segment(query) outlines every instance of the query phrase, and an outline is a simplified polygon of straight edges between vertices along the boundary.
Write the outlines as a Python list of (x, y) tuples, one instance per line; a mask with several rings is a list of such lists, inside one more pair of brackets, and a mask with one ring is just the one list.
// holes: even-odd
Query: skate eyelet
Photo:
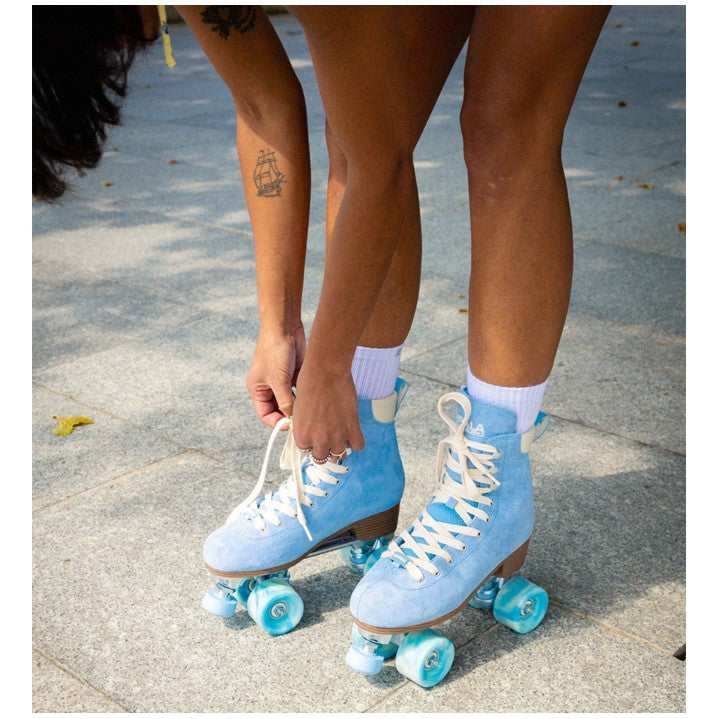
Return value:
[(460, 547), (460, 551), (465, 551), (467, 548), (468, 547), (464, 544)]
[(307, 505), (307, 506), (311, 508), (315, 506), (315, 503), (311, 501), (309, 501)]

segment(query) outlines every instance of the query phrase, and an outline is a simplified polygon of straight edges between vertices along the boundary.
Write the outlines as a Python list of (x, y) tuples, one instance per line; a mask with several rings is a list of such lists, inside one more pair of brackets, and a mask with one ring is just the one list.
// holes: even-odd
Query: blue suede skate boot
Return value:
[[(449, 618), (467, 604), (493, 610), (496, 619), (523, 634), (535, 628), (544, 616), (548, 602), (546, 591), (518, 576), (507, 579), (523, 565), (533, 527), (533, 490), (528, 454), (531, 443), (547, 428), (549, 418), (541, 412), (532, 428), (523, 434), (515, 433), (516, 417), (511, 411), (472, 399), (464, 389), (444, 395), (438, 403), (439, 414), (451, 429), (450, 435), (439, 443), (437, 473), (438, 485), (432, 498), (417, 520), (388, 546), (354, 590), (349, 607), (354, 617), (353, 642), (346, 659), (351, 668), (371, 675), (380, 671), (382, 660), (397, 652), (396, 669), (420, 686), (435, 686), (448, 672), (455, 654), (451, 641), (429, 628)], [(458, 410), (453, 419), (444, 408), (454, 402)]]
[(266, 474), (272, 444), (283, 425), (278, 424), (273, 431), (255, 490), (231, 514), (226, 523), (206, 538), (203, 556), (215, 584), (203, 598), (203, 607), (212, 614), (226, 618), (234, 614), (238, 602), (246, 607), (255, 622), (272, 635), (284, 634), (294, 628), (300, 620), (304, 609), (302, 599), (289, 585), (289, 568), (307, 556), (342, 548), (344, 561), (360, 573), (371, 555), (376, 559), (386, 547), (396, 528), (400, 501), (404, 487), (404, 472), (398, 449), (394, 421), (406, 391), (406, 383), (398, 378), (393, 395), (377, 400), (359, 399), (359, 420), (366, 444), (361, 451), (349, 451), (336, 461), (317, 462), (296, 447), (290, 428), (280, 462), (282, 469), (292, 469), (292, 474), (276, 489), (260, 497)]

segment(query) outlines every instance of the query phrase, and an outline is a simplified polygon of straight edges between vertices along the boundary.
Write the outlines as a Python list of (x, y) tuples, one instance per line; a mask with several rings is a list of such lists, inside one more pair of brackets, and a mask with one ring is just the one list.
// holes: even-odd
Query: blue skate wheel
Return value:
[(452, 666), (455, 650), (451, 641), (434, 630), (426, 629), (407, 634), (400, 646), (396, 656), (396, 668), (401, 674), (420, 686), (427, 688), (437, 685), (446, 675)]
[(208, 589), (201, 603), (204, 610), (213, 615), (222, 618), (228, 618), (234, 615), (237, 604), (237, 600), (233, 596), (229, 596), (218, 589)]
[[(391, 642), (377, 646), (374, 653), (380, 656), (384, 659), (388, 659), (392, 657), (397, 653), (398, 645)], [(363, 638), (357, 625), (353, 623), (352, 630), (352, 641), (355, 646), (361, 647), (365, 640)]]
[(375, 675), (379, 673), (381, 669), (384, 659), (379, 654), (364, 652), (357, 645), (352, 644), (349, 649), (345, 658), (347, 665), (352, 669), (358, 672), (368, 675)]
[(255, 622), (270, 635), (275, 636), (284, 634), (292, 630), (299, 622), (303, 614), (304, 606), (302, 599), (297, 593), (286, 581), (279, 579), (267, 579), (257, 583), (247, 601), (247, 611)]
[(544, 589), (522, 577), (515, 576), (504, 583), (494, 600), (493, 613), (496, 620), (518, 633), (523, 634), (529, 633), (540, 624), (546, 613), (548, 605), (548, 595)]
[(256, 583), (256, 579), (252, 578), (246, 580), (239, 585), (236, 590), (236, 594), (239, 602), (243, 607), (246, 607), (248, 599)]

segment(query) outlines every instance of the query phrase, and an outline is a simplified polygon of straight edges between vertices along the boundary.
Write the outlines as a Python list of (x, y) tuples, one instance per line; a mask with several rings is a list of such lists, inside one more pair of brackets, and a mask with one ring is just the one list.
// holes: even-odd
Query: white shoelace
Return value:
[[(303, 510), (303, 505), (311, 507), (315, 504), (308, 496), (326, 497), (329, 493), (318, 485), (323, 484), (337, 485), (341, 481), (331, 473), (340, 474), (349, 472), (349, 467), (329, 461), (320, 465), (314, 463), (308, 458), (303, 458), (303, 451), (298, 448), (294, 440), (290, 419), (284, 418), (275, 425), (270, 437), (258, 481), (250, 495), (231, 512), (227, 524), (246, 514), (260, 531), (265, 531), (268, 523), (279, 527), (282, 522), (279, 513), (298, 520), (302, 526), (309, 540), (313, 541)], [(280, 467), (284, 470), (291, 470), (292, 474), (274, 491), (267, 492), (261, 500), (257, 500), (265, 483), (271, 451), (278, 433), (289, 424), (287, 437), (280, 459)], [(309, 483), (302, 483), (303, 466)]]
[[(500, 459), (500, 454), (495, 447), (469, 439), (463, 434), (471, 415), (471, 403), (464, 394), (453, 392), (445, 395), (438, 402), (438, 413), (451, 429), (450, 435), (439, 442), (436, 471), (438, 483), (431, 503), (445, 503), (457, 513), (464, 523), (460, 525), (436, 520), (425, 509), (412, 525), (388, 545), (385, 556), (395, 555), (417, 582), (423, 581), (422, 569), (436, 577), (440, 571), (432, 562), (429, 555), (441, 557), (449, 562), (453, 561), (451, 555), (443, 546), (463, 550), (467, 547), (456, 534), (477, 537), (482, 533), (469, 525), (476, 516), (489, 522), (489, 515), (480, 507), (472, 504), (491, 506), (493, 502), (487, 495), (501, 484), (494, 476), (497, 470), (492, 460)], [(444, 406), (450, 401), (456, 402), (463, 408), (464, 416), (458, 424), (444, 412)], [(447, 474), (448, 468), (461, 476), (461, 483)], [(410, 549), (414, 556), (405, 552)]]

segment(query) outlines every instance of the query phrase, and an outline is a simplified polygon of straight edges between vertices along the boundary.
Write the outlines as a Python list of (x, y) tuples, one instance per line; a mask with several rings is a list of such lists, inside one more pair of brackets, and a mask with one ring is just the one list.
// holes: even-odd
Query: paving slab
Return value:
[(148, 429), (182, 445), (210, 452), (221, 452), (243, 441), (258, 444), (253, 436), (258, 428), (244, 385), (244, 377), (254, 349), (257, 324), (221, 316), (213, 316), (162, 334), (91, 355), (36, 374), (36, 382), (92, 406), (99, 406), (116, 416)]
[(41, 261), (33, 263), (33, 367), (40, 369), (79, 359), (83, 360), (90, 354), (114, 348), (129, 340), (195, 321), (204, 315), (197, 308), (176, 302), (137, 287), (133, 287), (101, 276), (83, 273), (58, 263)]
[[(65, 500), (185, 449), (174, 443), (144, 427), (140, 427), (118, 418), (95, 406), (90, 406), (37, 385), (33, 389), (33, 478), (32, 501), (34, 511), (56, 502)], [(52, 416), (85, 416), (93, 420), (93, 424), (79, 426), (66, 437), (55, 435), (52, 430), (58, 425)], [(98, 463), (97, 457), (102, 457), (102, 462)]]
[(111, 700), (93, 687), (39, 653), (32, 652), (32, 711), (40, 713), (111, 713), (126, 712), (125, 708)]
[(673, 658), (659, 655), (622, 637), (606, 633), (592, 623), (554, 608), (551, 604), (546, 619), (532, 635), (521, 636), (498, 626), (459, 649), (456, 658), (456, 672), (428, 692), (408, 681), (371, 709), (377, 712), (403, 712), (409, 707), (419, 707), (425, 713), (468, 712), (484, 713), (511, 712), (520, 714), (546, 712), (550, 713), (685, 712), (685, 664)]

